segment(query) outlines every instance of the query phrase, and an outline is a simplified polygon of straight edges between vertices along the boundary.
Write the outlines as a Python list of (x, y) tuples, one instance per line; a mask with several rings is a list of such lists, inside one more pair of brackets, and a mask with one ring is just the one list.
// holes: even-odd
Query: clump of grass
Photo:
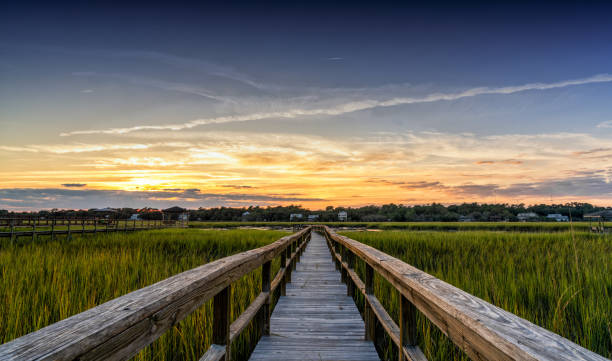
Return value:
[[(507, 233), (480, 231), (462, 232), (396, 232), (342, 232), (346, 236), (370, 245), (398, 258), (463, 290), (571, 340), (588, 349), (607, 357), (612, 357), (612, 339), (609, 326), (612, 320), (612, 244), (610, 236), (603, 236), (586, 233)], [(429, 360), (467, 360), (466, 355), (461, 352), (433, 325), (420, 313), (418, 319), (419, 344)], [(377, 276), (375, 292), (383, 304), (397, 322), (399, 309), (397, 292), (385, 281)], [(393, 353), (388, 348), (387, 353), (388, 359), (394, 358)]]
[[(181, 272), (223, 257), (268, 244), (288, 233), (279, 231), (234, 230), (230, 231), (167, 229), (162, 230), (90, 236), (76, 236), (71, 240), (62, 239), (12, 242), (7, 240), (0, 242), (0, 343), (6, 342), (127, 293), (154, 283)], [(212, 306), (209, 302), (164, 334), (161, 338), (136, 356), (135, 360), (160, 360), (197, 359), (202, 356), (210, 344), (212, 332)], [(233, 289), (233, 320), (237, 317), (260, 292), (261, 272), (256, 270), (235, 283)], [(243, 358), (251, 344), (247, 338), (256, 336), (256, 330), (252, 328), (246, 330), (243, 337), (236, 342), (235, 353), (237, 359)], [(273, 272), (279, 269), (278, 259), (273, 265)]]

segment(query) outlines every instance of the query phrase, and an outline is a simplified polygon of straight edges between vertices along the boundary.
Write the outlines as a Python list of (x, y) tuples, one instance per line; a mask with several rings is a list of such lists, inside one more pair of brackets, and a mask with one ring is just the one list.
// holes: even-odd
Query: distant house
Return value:
[(130, 220), (139, 220), (141, 219), (139, 214), (135, 213), (134, 215), (133, 213), (129, 219)]
[(338, 220), (341, 221), (347, 221), (348, 219), (348, 213), (345, 211), (340, 211), (338, 214)]
[(461, 215), (458, 220), (460, 221), (458, 222), (473, 222), (473, 218), (469, 216), (465, 216)]
[[(604, 233), (607, 231), (605, 226), (605, 222), (612, 220), (612, 209), (607, 209), (609, 210), (605, 210), (587, 214), (583, 215), (585, 219), (589, 220), (589, 227), (593, 232), (600, 233)], [(592, 223), (595, 222), (595, 224)]]
[(290, 221), (301, 221), (303, 219), (303, 215), (301, 214), (290, 214)]
[(311, 214), (313, 215), (308, 215), (308, 221), (311, 222), (316, 221), (319, 217), (319, 215), (317, 214)]
[(570, 217), (559, 214), (548, 214), (546, 217), (547, 219), (552, 220), (559, 222), (568, 222)]
[(532, 212), (527, 212), (523, 213), (519, 213), (517, 216), (518, 220), (523, 222), (527, 221), (531, 219), (537, 219), (538, 217), (538, 215), (536, 213)]
[(187, 209), (176, 206), (162, 210), (163, 216), (164, 221), (168, 221), (175, 220), (179, 221), (185, 225), (185, 224), (189, 219), (189, 213)]
[(242, 221), (246, 221), (247, 220), (249, 215), (250, 215), (250, 212), (248, 211), (246, 211), (242, 213), (241, 217)]

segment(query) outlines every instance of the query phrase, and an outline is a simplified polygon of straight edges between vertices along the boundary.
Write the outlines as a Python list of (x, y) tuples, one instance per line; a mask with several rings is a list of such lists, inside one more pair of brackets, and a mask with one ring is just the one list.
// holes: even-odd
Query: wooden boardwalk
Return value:
[(372, 342), (364, 339), (364, 324), (352, 298), (347, 295), (346, 286), (340, 281), (340, 273), (336, 270), (324, 238), (320, 234), (312, 232), (312, 237), (291, 277), (291, 282), (286, 285), (286, 296), (281, 297), (271, 317), (270, 336), (262, 336), (249, 360), (380, 360)]

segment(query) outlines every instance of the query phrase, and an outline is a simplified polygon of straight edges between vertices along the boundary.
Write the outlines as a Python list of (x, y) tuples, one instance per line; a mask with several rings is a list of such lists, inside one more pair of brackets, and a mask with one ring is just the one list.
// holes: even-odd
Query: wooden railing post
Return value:
[(365, 294), (366, 292), (365, 303), (364, 319), (365, 327), (365, 340), (371, 341), (375, 339), (376, 321), (375, 315), (369, 302), (367, 297), (374, 294), (374, 289), (373, 285), (374, 281), (374, 270), (370, 265), (366, 263), (365, 270)]
[(218, 345), (225, 346), (226, 350), (225, 360), (229, 361), (231, 356), (230, 351), (230, 323), (231, 305), (230, 301), (231, 297), (231, 284), (214, 296), (213, 327), (213, 335), (212, 343)]
[[(348, 269), (347, 271), (347, 278), (346, 276), (347, 284), (347, 296), (354, 297), (355, 289), (355, 285), (352, 278), (348, 273)], [(348, 268), (349, 270), (353, 270), (354, 268), (355, 259), (353, 253), (349, 250), (348, 249), (346, 253), (347, 255), (347, 262)]]
[(51, 224), (51, 241), (55, 240), (54, 239), (54, 235), (56, 219), (54, 215), (53, 221), (52, 219)]
[[(290, 261), (286, 271), (286, 282), (284, 283), (290, 283), (291, 281), (292, 266), (291, 261)], [(288, 245), (285, 250), (286, 258), (290, 260), (291, 258), (291, 245)]]
[(280, 272), (285, 271), (285, 275), (281, 281), (280, 285), (281, 289), (280, 293), (281, 297), (286, 295), (286, 282), (287, 278), (286, 276), (287, 272), (286, 265), (286, 259), (287, 259), (285, 250), (281, 254), (281, 268)]
[[(262, 335), (270, 335), (270, 309), (271, 299), (272, 295), (270, 294), (267, 298), (265, 303), (262, 308), (263, 316), (263, 325)], [(262, 265), (262, 292), (270, 292), (271, 288), (271, 260)]]
[[(334, 239), (330, 237), (330, 241), (332, 249), (334, 252), (334, 254), (338, 254), (339, 250), (339, 248), (338, 244)], [(339, 261), (335, 256), (334, 258), (334, 262), (336, 270), (340, 270), (341, 269), (341, 265)]]
[[(292, 254), (295, 253), (297, 253), (297, 240), (293, 240), (295, 241), (292, 241)], [(296, 270), (297, 264), (297, 254), (292, 260), (292, 270)]]
[(400, 320), (399, 324), (400, 328), (400, 344), (402, 349), (399, 350), (399, 361), (405, 361), (406, 359), (403, 351), (403, 347), (408, 346), (416, 346), (416, 308), (405, 296), (399, 293), (400, 301)]
[(346, 260), (346, 248), (344, 245), (340, 245), (341, 263), (340, 265), (341, 269), (341, 281), (346, 284), (348, 283), (347, 278), (347, 274), (346, 270), (343, 265), (343, 264)]

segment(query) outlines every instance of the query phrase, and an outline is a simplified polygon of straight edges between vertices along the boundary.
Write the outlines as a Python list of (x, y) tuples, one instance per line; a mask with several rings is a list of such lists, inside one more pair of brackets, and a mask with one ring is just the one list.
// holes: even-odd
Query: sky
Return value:
[(611, 5), (595, 2), (526, 3), (405, 5), (310, 2), (303, 4), (265, 2), (160, 6), (151, 3), (126, 6), (92, 3), (4, 4), (0, 8), (0, 209), (25, 210), (68, 208), (170, 206), (201, 207), (299, 204), (311, 209), (335, 206), (480, 202), (533, 203), (587, 202), (612, 207), (612, 40)]

